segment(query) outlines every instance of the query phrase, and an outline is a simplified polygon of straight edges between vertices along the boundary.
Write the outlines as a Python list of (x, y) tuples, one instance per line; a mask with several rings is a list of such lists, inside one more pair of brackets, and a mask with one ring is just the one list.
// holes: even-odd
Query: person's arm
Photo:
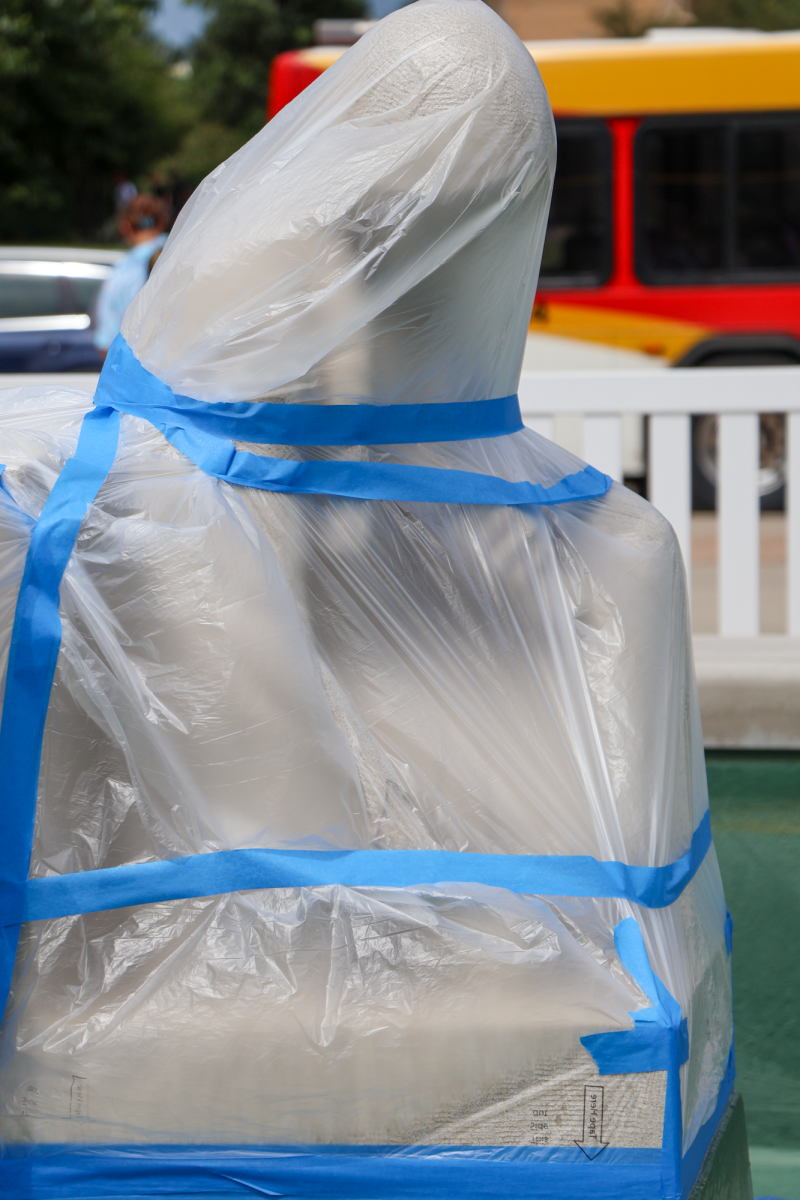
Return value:
[(105, 360), (108, 349), (120, 330), (122, 320), (131, 301), (146, 281), (148, 264), (146, 259), (132, 260), (129, 254), (116, 265), (100, 291), (95, 312), (94, 344), (101, 362)]

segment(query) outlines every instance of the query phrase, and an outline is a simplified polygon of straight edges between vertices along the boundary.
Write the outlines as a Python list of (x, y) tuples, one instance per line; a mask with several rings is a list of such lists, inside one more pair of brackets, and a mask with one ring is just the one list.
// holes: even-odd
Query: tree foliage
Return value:
[(357, 18), (364, 14), (364, 0), (193, 0), (207, 10), (209, 19), (202, 33), (189, 50), (192, 68), (191, 90), (199, 121), (187, 132), (179, 149), (158, 163), (161, 169), (194, 185), (262, 128), (264, 123), (269, 72), (272, 59), (281, 52), (310, 45), (313, 41), (313, 22), (320, 17)]
[(631, 0), (618, 0), (613, 4), (596, 10), (595, 17), (607, 36), (618, 38), (640, 37), (656, 22), (651, 12), (642, 12), (641, 7), (633, 4)]
[(15, 242), (95, 240), (113, 212), (113, 176), (118, 170), (139, 181), (156, 168), (166, 169), (193, 185), (263, 125), (268, 74), (272, 58), (282, 51), (311, 44), (313, 21), (319, 17), (355, 17), (363, 14), (363, 0), (196, 0), (210, 15), (203, 33), (188, 51), (193, 73), (170, 71), (173, 55), (147, 31), (157, 0), (0, 0), (0, 240)]
[(773, 30), (800, 28), (800, 0), (695, 0), (687, 5), (659, 3), (655, 0), (649, 4), (644, 0), (616, 0), (613, 4), (597, 9), (595, 16), (607, 35), (615, 37), (638, 37), (654, 26), (694, 24), (703, 27), (711, 26)]
[(114, 171), (136, 174), (177, 143), (191, 117), (178, 82), (169, 76), (166, 51), (146, 33), (152, 0), (4, 0), (0, 14), (0, 238), (11, 242), (93, 238), (111, 209)]
[(209, 21), (193, 48), (192, 58), (196, 100), (206, 119), (240, 132), (245, 140), (263, 126), (268, 73), (271, 60), (281, 52), (310, 45), (313, 40), (313, 22), (319, 18), (357, 18), (364, 14), (363, 0), (195, 0), (209, 12)]
[(693, 6), (696, 23), (701, 26), (717, 26), (740, 27), (767, 30), (795, 29), (800, 28), (800, 0), (696, 0)]

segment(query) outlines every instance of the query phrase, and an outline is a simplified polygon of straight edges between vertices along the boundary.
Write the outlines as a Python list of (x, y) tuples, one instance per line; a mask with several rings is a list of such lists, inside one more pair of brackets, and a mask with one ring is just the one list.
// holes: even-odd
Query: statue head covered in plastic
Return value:
[(210, 401), (257, 399), (388, 403), (484, 399), (516, 392), (541, 253), (555, 162), (554, 126), (545, 88), (529, 54), (507, 25), (480, 0), (420, 0), (384, 19), (247, 144), (207, 178), (185, 207), (146, 286), (128, 310), (122, 332), (140, 362), (177, 392)]

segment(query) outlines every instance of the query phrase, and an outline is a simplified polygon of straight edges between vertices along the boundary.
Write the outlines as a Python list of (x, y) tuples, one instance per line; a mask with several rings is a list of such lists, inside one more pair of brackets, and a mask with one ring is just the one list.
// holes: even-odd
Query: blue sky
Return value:
[[(158, 12), (151, 24), (154, 31), (164, 42), (178, 49), (182, 48), (201, 32), (208, 16), (200, 6), (187, 3), (183, 0), (160, 0)], [(410, 0), (366, 0), (366, 11), (378, 19), (399, 7)]]
[(182, 48), (200, 33), (207, 19), (206, 14), (201, 7), (185, 3), (184, 0), (160, 0), (159, 9), (151, 24), (152, 29), (163, 41), (176, 48)]

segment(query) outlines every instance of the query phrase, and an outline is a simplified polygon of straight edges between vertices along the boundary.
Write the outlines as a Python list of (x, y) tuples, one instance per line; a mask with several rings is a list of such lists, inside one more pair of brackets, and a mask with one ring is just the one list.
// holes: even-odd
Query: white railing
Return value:
[[(760, 448), (759, 413), (786, 413), (787, 495), (787, 633), (800, 638), (800, 366), (701, 370), (615, 371), (524, 371), (520, 385), (520, 402), (525, 423), (548, 438), (553, 436), (555, 413), (584, 415), (584, 458), (616, 479), (622, 478), (622, 414), (649, 416), (648, 449), (648, 496), (677, 532), (688, 574), (691, 570), (691, 414), (718, 414), (717, 510), (718, 522), (718, 633), (725, 637), (758, 637), (760, 567), (758, 477)], [(22, 385), (59, 385), (94, 391), (97, 375), (77, 374), (65, 375), (0, 375), (0, 388)]]
[(525, 424), (545, 436), (553, 437), (554, 414), (584, 414), (584, 459), (618, 480), (622, 475), (622, 413), (648, 415), (648, 496), (676, 530), (687, 568), (691, 572), (691, 414), (718, 414), (719, 423), (717, 444), (718, 598), (718, 628), (720, 636), (750, 637), (759, 635), (760, 534), (758, 486), (760, 451), (759, 413), (786, 413), (787, 633), (800, 637), (800, 366), (646, 371), (524, 371), (519, 392)]

